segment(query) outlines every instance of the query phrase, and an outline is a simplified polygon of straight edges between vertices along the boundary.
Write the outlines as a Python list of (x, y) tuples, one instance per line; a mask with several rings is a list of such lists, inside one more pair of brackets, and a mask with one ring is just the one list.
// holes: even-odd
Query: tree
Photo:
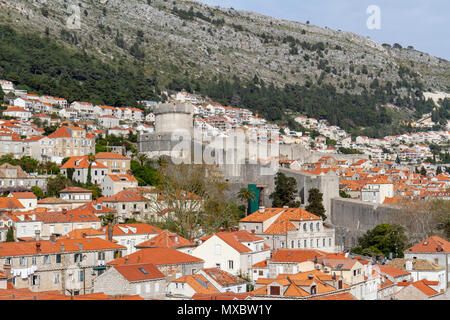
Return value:
[(423, 166), (420, 171), (420, 174), (425, 177), (427, 176), (427, 172), (425, 168)]
[(158, 192), (158, 200), (149, 202), (163, 222), (151, 221), (151, 223), (170, 230), (188, 239), (195, 238), (217, 232), (221, 229), (235, 227), (241, 212), (235, 203), (226, 199), (226, 193), (230, 187), (223, 177), (223, 173), (213, 166), (205, 165), (192, 165), (184, 164), (176, 165), (161, 160), (159, 169), (161, 177), (157, 186)]
[(6, 237), (6, 242), (13, 242), (15, 241), (14, 234), (14, 230), (12, 226), (11, 225), (8, 229), (8, 231)]
[(68, 179), (64, 176), (60, 174), (55, 177), (48, 180), (47, 187), (47, 191), (46, 196), (50, 197), (59, 195), (59, 191), (63, 190), (65, 188), (70, 185)]
[(354, 254), (366, 254), (371, 256), (382, 255), (388, 258), (390, 253), (392, 253), (394, 257), (403, 257), (403, 252), (407, 246), (407, 238), (404, 232), (404, 227), (397, 225), (381, 224), (368, 231), (365, 235), (358, 240), (358, 247), (351, 250)]
[(340, 197), (345, 198), (351, 198), (351, 196), (344, 191), (342, 190), (340, 190), (339, 193)]
[(252, 201), (256, 200), (256, 196), (253, 191), (248, 188), (241, 188), (241, 189), (238, 194), (238, 198), (242, 201), (244, 202), (245, 206), (246, 209), (245, 210), (247, 216), (249, 213), (249, 201), (252, 200)]
[(296, 196), (294, 195), (298, 192), (296, 180), (292, 177), (288, 177), (284, 174), (279, 171), (275, 177), (275, 188), (274, 192), (269, 196), (272, 201), (272, 206), (277, 208), (281, 208), (285, 206), (292, 208), (296, 208), (300, 207), (300, 202), (295, 200)]
[(5, 95), (3, 90), (1, 86), (0, 87), (0, 104), (1, 106), (4, 102), (4, 97)]
[(103, 226), (107, 226), (107, 230), (108, 240), (111, 241), (112, 241), (113, 237), (113, 230), (114, 226), (117, 222), (117, 218), (115, 214), (113, 213), (108, 213), (108, 214), (100, 216), (101, 221), (102, 219), (103, 225)]
[(442, 170), (441, 166), (438, 166), (436, 171), (436, 175), (438, 175), (442, 174)]
[(32, 185), (31, 190), (38, 199), (40, 199), (44, 198), (44, 191), (43, 193), (42, 189), (37, 186), (33, 186)]
[(309, 194), (308, 201), (309, 205), (305, 208), (305, 210), (314, 214), (320, 217), (325, 221), (327, 217), (325, 213), (325, 209), (323, 205), (323, 195), (320, 191), (319, 189), (315, 188), (309, 190)]

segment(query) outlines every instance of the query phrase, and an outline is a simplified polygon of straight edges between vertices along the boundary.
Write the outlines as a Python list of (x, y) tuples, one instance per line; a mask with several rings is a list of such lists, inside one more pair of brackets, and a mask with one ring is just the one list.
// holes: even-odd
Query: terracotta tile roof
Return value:
[(165, 278), (165, 275), (161, 272), (151, 263), (141, 263), (143, 264), (123, 265), (114, 265), (113, 268), (117, 270), (126, 280), (130, 282), (146, 280), (152, 280)]
[(314, 261), (315, 257), (319, 258), (326, 255), (326, 253), (318, 250), (306, 249), (279, 249), (273, 254), (272, 261), (277, 262), (296, 262), (298, 263), (308, 261)]
[(209, 294), (203, 294), (197, 293), (192, 296), (193, 301), (194, 300), (217, 300), (221, 301), (230, 300), (245, 300), (251, 298), (254, 294), (250, 292), (241, 293), (227, 292), (223, 292), (225, 293)]
[(317, 216), (300, 208), (265, 208), (263, 214), (259, 210), (244, 218), (239, 221), (242, 222), (262, 222), (267, 220), (279, 214), (280, 214), (280, 218), (287, 220), (295, 221), (306, 220), (319, 220), (321, 219)]
[(80, 244), (82, 244), (82, 251), (110, 250), (117, 249), (126, 249), (126, 247), (121, 245), (116, 244), (107, 240), (96, 238), (71, 239), (61, 239), (61, 238), (56, 241), (57, 246), (60, 248), (63, 243), (66, 251), (80, 251)]
[(0, 210), (3, 209), (21, 209), (25, 207), (15, 198), (11, 197), (0, 197)]
[(68, 187), (60, 191), (60, 193), (92, 193), (92, 190), (82, 188), (78, 187), (70, 186), (72, 187)]
[(44, 198), (40, 200), (38, 200), (37, 204), (68, 204), (70, 203), (62, 199), (55, 197), (47, 197), (49, 198)]
[(132, 175), (128, 174), (119, 174), (115, 175), (111, 174), (106, 175), (111, 178), (111, 180), (115, 181), (116, 182), (126, 181), (127, 182), (137, 182), (136, 178)]
[(33, 192), (11, 192), (10, 195), (17, 199), (37, 199), (37, 198)]
[(92, 168), (107, 169), (105, 168), (108, 168), (101, 163), (96, 161), (90, 162), (88, 156), (75, 156), (73, 157), (72, 157), (64, 163), (65, 164), (61, 166), (61, 169), (75, 168), (80, 169), (88, 169), (90, 164)]
[(427, 252), (431, 253), (442, 252), (450, 252), (450, 242), (449, 242), (442, 238), (437, 236), (432, 236), (428, 238), (410, 248), (409, 248), (404, 251), (405, 253), (412, 252)]
[[(251, 242), (260, 241), (264, 239), (254, 235), (245, 230), (240, 230), (233, 232), (219, 232), (214, 235), (218, 237), (240, 253), (251, 252), (251, 249), (241, 243), (243, 242)], [(208, 239), (212, 238), (210, 236)]]
[(127, 190), (124, 190), (110, 197), (102, 197), (101, 200), (103, 202), (144, 202), (148, 201), (148, 199), (135, 192)]
[(394, 277), (394, 278), (403, 276), (410, 275), (410, 272), (405, 271), (391, 266), (385, 265), (378, 265), (377, 267), (379, 268), (380, 272), (380, 273), (388, 275)]
[(196, 244), (178, 235), (167, 230), (164, 230), (158, 235), (153, 238), (141, 243), (135, 246), (139, 249), (144, 248), (167, 247), (176, 249), (186, 247), (192, 247)]
[(435, 284), (432, 282), (430, 283), (429, 281), (425, 280), (421, 280), (411, 283), (409, 283), (419, 290), (429, 297), (439, 294), (440, 293), (433, 289), (428, 285), (430, 285)]
[(64, 213), (63, 211), (56, 211), (38, 212), (36, 213), (37, 219), (46, 223), (53, 223), (76, 222), (97, 222), (101, 220), (94, 214), (90, 211), (77, 208), (76, 209), (70, 210)]
[(201, 270), (220, 285), (223, 287), (245, 284), (246, 282), (245, 280), (233, 275), (226, 272), (217, 268), (210, 268), (206, 269)]
[(266, 260), (259, 262), (253, 265), (252, 268), (266, 268), (268, 267), (267, 262), (267, 260)]
[(181, 264), (199, 262), (203, 262), (204, 260), (198, 258), (178, 251), (174, 249), (170, 248), (145, 248), (124, 257), (119, 258), (108, 263), (112, 265), (125, 264), (126, 258), (128, 258), (129, 264), (146, 263), (151, 263), (157, 266), (160, 265), (166, 265)]
[(357, 300), (351, 293), (347, 292), (343, 292), (343, 293), (334, 294), (316, 297), (313, 297), (307, 299), (309, 300)]
[(96, 159), (119, 159), (130, 160), (130, 158), (124, 156), (116, 153), (108, 152), (100, 152), (102, 153), (97, 153), (95, 156)]
[(219, 291), (203, 276), (198, 274), (193, 274), (195, 275), (189, 275), (183, 276), (171, 282), (178, 283), (185, 283), (189, 285), (196, 293), (207, 294), (212, 294), (219, 293)]
[(105, 232), (103, 231), (91, 228), (84, 228), (80, 229), (75, 229), (70, 232), (61, 238), (62, 239), (76, 239), (85, 238), (89, 236), (105, 236)]

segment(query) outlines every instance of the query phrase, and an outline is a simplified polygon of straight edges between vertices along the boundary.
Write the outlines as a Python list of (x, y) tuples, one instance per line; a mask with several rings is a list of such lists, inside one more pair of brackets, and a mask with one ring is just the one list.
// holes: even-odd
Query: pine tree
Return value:
[(12, 226), (10, 226), (7, 233), (6, 238), (6, 242), (13, 242), (15, 241), (14, 236), (14, 230)]
[(300, 207), (300, 202), (295, 200), (296, 196), (295, 195), (298, 191), (296, 184), (296, 180), (292, 177), (288, 177), (282, 173), (278, 172), (275, 178), (275, 186), (276, 184), (275, 191), (269, 196), (273, 201), (272, 206), (276, 208), (281, 208), (285, 206), (292, 208), (296, 208)]
[(319, 189), (315, 188), (309, 190), (309, 194), (308, 201), (309, 205), (306, 207), (306, 211), (310, 212), (320, 217), (325, 221), (327, 217), (325, 213), (325, 209), (323, 205), (323, 195), (320, 191)]

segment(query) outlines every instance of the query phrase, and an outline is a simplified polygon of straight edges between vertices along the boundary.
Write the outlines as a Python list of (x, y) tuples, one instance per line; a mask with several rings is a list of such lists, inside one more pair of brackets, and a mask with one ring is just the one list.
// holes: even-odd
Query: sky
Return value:
[[(450, 61), (450, 0), (445, 0), (197, 0), (210, 5), (218, 5), (225, 8), (231, 8), (256, 12), (278, 18), (302, 22), (310, 21), (311, 24), (336, 30), (347, 31), (369, 37), (380, 44), (387, 43), (391, 44), (398, 43), (404, 47), (412, 46), (416, 49)], [(374, 11), (367, 13), (368, 7), (373, 5), (378, 6), (380, 15), (378, 20)], [(372, 29), (368, 28), (367, 21), (370, 20)]]

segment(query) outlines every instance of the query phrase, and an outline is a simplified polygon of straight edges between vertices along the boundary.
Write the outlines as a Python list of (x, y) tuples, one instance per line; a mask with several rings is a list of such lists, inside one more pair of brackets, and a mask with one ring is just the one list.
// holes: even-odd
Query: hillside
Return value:
[[(253, 13), (213, 7), (190, 1), (136, 0), (79, 0), (79, 7), (73, 7), (65, 0), (0, 0), (0, 21), (18, 31), (37, 34), (63, 42), (67, 49), (83, 51), (117, 68), (118, 63), (135, 66), (161, 88), (195, 90), (225, 103), (246, 104), (274, 120), (286, 119), (285, 114), (286, 109), (328, 119), (344, 127), (371, 127), (381, 119), (388, 118), (387, 125), (402, 118), (418, 117), (431, 111), (421, 93), (427, 91), (450, 92), (450, 62), (415, 50), (377, 44), (369, 39), (355, 34), (322, 28), (307, 24), (277, 19)], [(284, 107), (279, 100), (275, 106), (260, 100), (247, 99), (248, 90), (239, 90), (236, 82), (245, 87), (254, 85), (260, 95), (266, 97), (277, 97), (284, 101)], [(352, 106), (359, 110), (354, 110), (357, 118), (371, 110), (374, 115), (365, 122), (345, 115)], [(345, 104), (342, 112), (336, 112), (340, 101)], [(290, 100), (301, 98), (306, 95), (299, 105)], [(216, 80), (215, 76), (223, 77), (223, 82)], [(391, 104), (403, 108), (400, 112)]]

